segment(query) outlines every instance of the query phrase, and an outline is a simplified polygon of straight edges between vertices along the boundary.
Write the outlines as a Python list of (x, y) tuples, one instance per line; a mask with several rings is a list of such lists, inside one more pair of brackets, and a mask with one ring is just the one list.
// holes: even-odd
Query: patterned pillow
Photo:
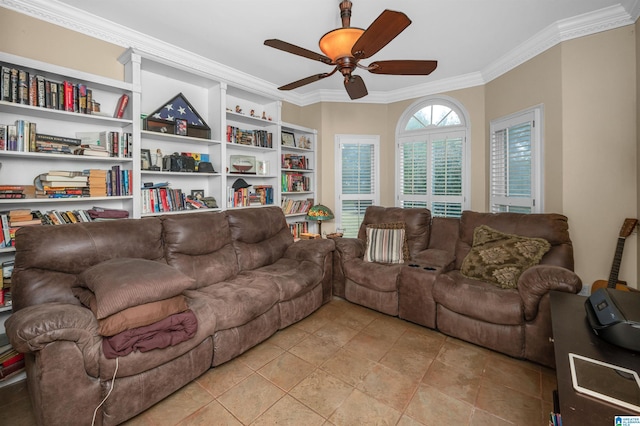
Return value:
[(368, 262), (389, 263), (402, 263), (409, 258), (409, 252), (406, 237), (405, 225), (402, 221), (395, 223), (371, 224), (366, 225), (366, 234), (367, 238), (365, 252), (364, 260)]
[(538, 264), (543, 256), (551, 247), (549, 242), (541, 238), (532, 238), (502, 233), (485, 225), (475, 228), (472, 248), (463, 261), (461, 268), (461, 273), (468, 278), (483, 280), (497, 284), (500, 288), (517, 288), (517, 282), (522, 272), (532, 266)]

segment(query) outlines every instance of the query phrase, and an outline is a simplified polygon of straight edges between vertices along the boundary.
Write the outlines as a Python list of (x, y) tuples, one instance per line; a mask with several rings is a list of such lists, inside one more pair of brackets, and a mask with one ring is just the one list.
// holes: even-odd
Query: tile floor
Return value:
[[(538, 365), (514, 359), (443, 335), (435, 331), (352, 304), (336, 298), (306, 319), (277, 333), (269, 339), (236, 359), (209, 371), (171, 396), (127, 422), (126, 426), (173, 425), (420, 425), (492, 426), (511, 425), (547, 425), (552, 405), (552, 390), (556, 388), (555, 371)], [(35, 424), (24, 382), (0, 389), (0, 423), (14, 426)]]

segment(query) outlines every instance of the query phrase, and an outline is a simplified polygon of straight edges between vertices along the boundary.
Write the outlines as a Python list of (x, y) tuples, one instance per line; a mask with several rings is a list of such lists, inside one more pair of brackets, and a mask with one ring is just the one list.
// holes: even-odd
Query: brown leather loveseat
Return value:
[[(337, 238), (334, 258), (334, 293), (352, 302), (438, 330), (446, 334), (516, 357), (531, 360), (553, 368), (554, 364), (549, 297), (549, 291), (554, 290), (576, 293), (582, 288), (581, 280), (573, 271), (573, 251), (566, 217), (558, 214), (483, 213), (464, 211), (460, 219), (432, 217), (428, 209), (405, 209), (374, 206), (367, 209), (357, 238)], [(480, 252), (480, 258), (513, 244), (514, 236), (525, 237), (523, 242), (515, 237), (515, 245), (528, 244), (530, 239), (546, 250), (535, 266), (525, 268), (511, 288), (503, 288), (496, 282), (465, 276), (474, 273), (469, 254), (477, 255), (482, 246), (479, 242), (474, 251), (474, 235), (478, 229), (492, 232), (498, 235), (498, 242), (487, 252)], [(367, 241), (366, 227), (403, 223), (410, 253), (402, 264), (367, 262), (364, 258)]]

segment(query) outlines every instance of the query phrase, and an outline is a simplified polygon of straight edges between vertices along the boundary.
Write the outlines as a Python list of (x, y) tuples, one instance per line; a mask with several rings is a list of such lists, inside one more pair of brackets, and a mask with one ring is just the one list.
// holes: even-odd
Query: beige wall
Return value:
[[(575, 248), (576, 269), (587, 285), (596, 279), (608, 277), (618, 232), (625, 217), (637, 217), (640, 208), (637, 146), (640, 142), (637, 115), (640, 81), (636, 69), (640, 61), (638, 24), (562, 43), (484, 86), (445, 93), (460, 102), (468, 111), (471, 123), (471, 209), (487, 211), (487, 145), (490, 120), (539, 104), (544, 104), (544, 136), (545, 210), (568, 215)], [(302, 108), (284, 102), (282, 116), (284, 121), (318, 129), (319, 148), (318, 163), (321, 178), (318, 185), (319, 201), (335, 208), (334, 153), (335, 134), (371, 134), (380, 136), (383, 161), (381, 163), (382, 205), (394, 205), (394, 144), (397, 121), (413, 100), (386, 105), (351, 103), (321, 103)], [(117, 79), (123, 79), (123, 67), (117, 60), (124, 48), (3, 9), (0, 15), (0, 50), (19, 55)], [(637, 287), (638, 243), (635, 234), (627, 241), (620, 277)]]
[(124, 80), (124, 67), (117, 59), (124, 52), (125, 48), (118, 46), (33, 18), (18, 13), (4, 8), (0, 8), (0, 51), (16, 55), (119, 80)]
[[(637, 168), (635, 36), (633, 25), (562, 43), (562, 126), (563, 160), (562, 164), (563, 182), (563, 210), (570, 220), (576, 260), (576, 271), (586, 283), (591, 284), (595, 280), (608, 278), (619, 232), (625, 217), (638, 218)], [(637, 242), (634, 234), (625, 245), (620, 278), (637, 287)]]

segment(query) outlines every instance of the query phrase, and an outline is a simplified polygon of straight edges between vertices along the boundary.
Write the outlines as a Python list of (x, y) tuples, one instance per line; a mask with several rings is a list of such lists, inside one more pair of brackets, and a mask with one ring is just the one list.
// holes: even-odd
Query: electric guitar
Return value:
[(638, 223), (638, 219), (626, 218), (620, 231), (615, 254), (608, 281), (600, 280), (595, 281), (591, 287), (591, 292), (592, 294), (597, 290), (601, 288), (611, 288), (626, 291), (634, 291), (635, 289), (628, 287), (624, 282), (618, 281), (618, 277), (625, 241), (628, 236), (633, 232)]

